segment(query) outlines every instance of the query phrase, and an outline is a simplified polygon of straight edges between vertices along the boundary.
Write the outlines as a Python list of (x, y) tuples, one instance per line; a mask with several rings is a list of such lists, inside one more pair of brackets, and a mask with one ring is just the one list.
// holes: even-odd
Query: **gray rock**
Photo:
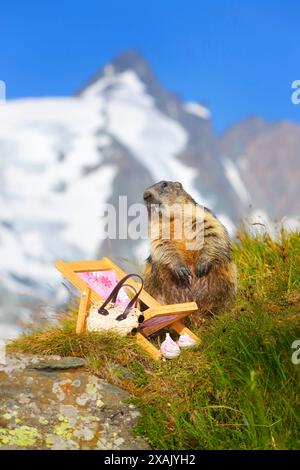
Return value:
[(83, 358), (73, 357), (56, 357), (52, 358), (51, 358), (41, 360), (36, 363), (32, 362), (26, 367), (29, 368), (43, 370), (59, 370), (74, 369), (81, 368), (86, 366), (86, 362)]
[[(70, 358), (51, 357), (22, 355), (8, 355), (6, 365), (0, 365), (0, 450), (9, 449), (66, 449), (131, 450), (146, 449), (150, 446), (142, 439), (134, 436), (133, 429), (137, 421), (139, 413), (133, 406), (126, 403), (131, 396), (126, 392), (100, 379), (83, 369), (75, 368)], [(57, 363), (63, 363), (64, 367), (50, 367)], [(66, 364), (72, 364), (71, 370)], [(80, 361), (75, 358), (79, 367)]]

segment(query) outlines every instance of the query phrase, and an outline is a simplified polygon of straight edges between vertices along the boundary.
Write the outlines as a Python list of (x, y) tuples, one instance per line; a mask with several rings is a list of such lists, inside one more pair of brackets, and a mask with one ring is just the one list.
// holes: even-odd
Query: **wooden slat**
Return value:
[(198, 343), (196, 344), (200, 344), (201, 342), (200, 338), (192, 332), (192, 331), (179, 321), (174, 323), (170, 327), (180, 335), (186, 333)]
[(91, 289), (87, 289), (82, 293), (81, 297), (79, 307), (77, 322), (76, 329), (76, 333), (78, 334), (82, 334), (85, 330), (86, 321), (88, 310), (90, 299)]
[(78, 289), (82, 292), (87, 288), (87, 286), (85, 282), (77, 276), (68, 263), (64, 262), (60, 260), (55, 263), (55, 267), (62, 273), (64, 277), (68, 280)]
[[(64, 263), (64, 262), (60, 260), (58, 261), (57, 261), (55, 265), (57, 269), (61, 272), (66, 279), (71, 283), (72, 283), (82, 294), (85, 290), (90, 288), (90, 286), (84, 281), (69, 267), (69, 263)], [(91, 302), (96, 303), (94, 302), (99, 302), (103, 301), (103, 300), (100, 295), (93, 290), (91, 290), (90, 297)]]
[(159, 305), (159, 307), (151, 308), (150, 308), (144, 312), (143, 313), (145, 320), (147, 320), (153, 317), (160, 316), (164, 316), (172, 314), (184, 314), (184, 312), (187, 316), (188, 314), (198, 310), (198, 305), (194, 302), (189, 302), (185, 303), (165, 305)]
[(137, 333), (135, 337), (139, 345), (145, 350), (156, 360), (160, 360), (162, 359), (162, 355), (160, 351), (150, 342), (140, 333)]
[(87, 260), (71, 262), (66, 263), (73, 271), (77, 272), (94, 271), (98, 271), (110, 269), (110, 268), (106, 261), (102, 259), (100, 260)]

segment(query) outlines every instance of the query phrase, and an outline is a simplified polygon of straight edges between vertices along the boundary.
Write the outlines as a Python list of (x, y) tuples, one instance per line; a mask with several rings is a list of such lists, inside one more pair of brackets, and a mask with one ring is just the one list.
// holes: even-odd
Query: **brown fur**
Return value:
[[(145, 191), (144, 198), (147, 204), (149, 213), (149, 228), (152, 232), (151, 243), (151, 254), (147, 261), (144, 272), (145, 288), (151, 294), (161, 303), (168, 304), (191, 301), (197, 301), (199, 312), (193, 316), (194, 323), (200, 324), (203, 317), (209, 314), (217, 314), (220, 310), (230, 305), (235, 298), (237, 282), (236, 267), (232, 260), (231, 243), (229, 236), (225, 228), (210, 210), (198, 205), (182, 187), (180, 183), (162, 181), (152, 186)], [(175, 236), (175, 229), (179, 222), (185, 227), (188, 221), (195, 230), (193, 236), (188, 235), (189, 241), (185, 235), (191, 232), (183, 232), (182, 237)], [(163, 237), (164, 218), (167, 214), (171, 216), (169, 237)], [(190, 217), (180, 218), (183, 210), (188, 204), (190, 208)], [(160, 216), (153, 217), (151, 210), (153, 204), (158, 205)], [(198, 240), (195, 235), (199, 236)]]

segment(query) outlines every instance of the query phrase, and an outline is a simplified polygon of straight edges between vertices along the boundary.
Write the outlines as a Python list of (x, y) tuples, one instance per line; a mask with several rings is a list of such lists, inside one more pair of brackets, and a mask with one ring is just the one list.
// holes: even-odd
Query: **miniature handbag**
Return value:
[[(120, 280), (103, 304), (99, 303), (94, 303), (90, 308), (87, 320), (87, 330), (100, 332), (112, 330), (124, 336), (130, 333), (136, 332), (137, 329), (140, 323), (144, 322), (144, 317), (140, 310), (137, 307), (139, 296), (143, 288), (143, 280), (138, 274), (129, 274)], [(120, 290), (125, 287), (129, 287), (134, 291), (134, 295), (126, 307), (116, 304), (117, 298)], [(125, 283), (126, 280), (133, 276), (138, 277), (142, 283), (138, 293), (134, 287)]]

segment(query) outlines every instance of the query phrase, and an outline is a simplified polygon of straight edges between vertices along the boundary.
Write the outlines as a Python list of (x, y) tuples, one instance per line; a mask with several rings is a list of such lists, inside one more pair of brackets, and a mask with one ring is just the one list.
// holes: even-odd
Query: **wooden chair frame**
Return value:
[[(197, 304), (194, 302), (170, 305), (162, 305), (143, 289), (140, 296), (140, 301), (148, 307), (143, 313), (145, 319), (136, 335), (134, 336), (140, 346), (144, 349), (156, 360), (162, 360), (161, 352), (146, 338), (165, 327), (169, 326), (180, 335), (186, 333), (199, 344), (200, 339), (180, 321), (188, 315), (198, 310)], [(76, 334), (82, 334), (85, 330), (86, 320), (90, 303), (105, 301), (88, 284), (76, 274), (80, 272), (109, 270), (113, 270), (119, 279), (127, 275), (122, 269), (107, 258), (102, 258), (101, 260), (87, 261), (64, 262), (60, 260), (56, 262), (55, 266), (69, 282), (73, 284), (81, 293), (76, 329)], [(130, 278), (126, 283), (131, 285), (137, 289), (141, 286)], [(147, 321), (155, 318), (159, 318), (158, 324), (152, 321)], [(161, 317), (165, 317), (165, 321), (161, 321)]]

